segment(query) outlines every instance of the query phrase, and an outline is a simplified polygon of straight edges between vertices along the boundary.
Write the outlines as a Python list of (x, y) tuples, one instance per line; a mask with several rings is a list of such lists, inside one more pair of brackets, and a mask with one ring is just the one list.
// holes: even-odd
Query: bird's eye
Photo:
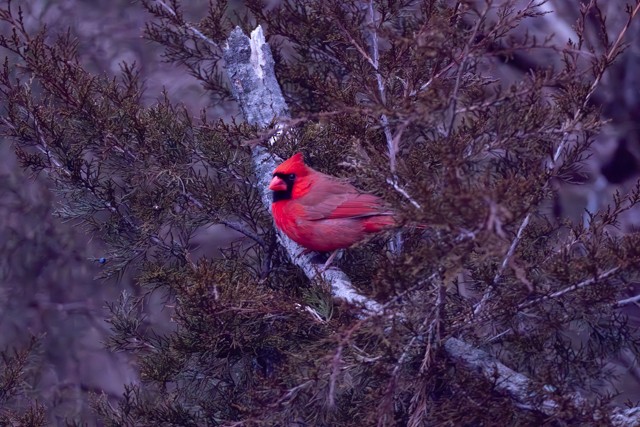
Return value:
[(290, 180), (294, 180), (296, 175), (294, 174), (289, 174), (288, 177)]

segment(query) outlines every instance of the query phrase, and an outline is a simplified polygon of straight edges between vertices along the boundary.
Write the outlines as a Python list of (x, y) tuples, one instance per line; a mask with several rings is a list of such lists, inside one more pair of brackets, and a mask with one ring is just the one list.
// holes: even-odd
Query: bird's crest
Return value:
[(304, 162), (304, 159), (302, 153), (297, 153), (282, 163), (274, 170), (274, 174), (283, 174), (287, 175), (290, 174), (294, 174), (298, 177), (306, 176), (310, 171)]

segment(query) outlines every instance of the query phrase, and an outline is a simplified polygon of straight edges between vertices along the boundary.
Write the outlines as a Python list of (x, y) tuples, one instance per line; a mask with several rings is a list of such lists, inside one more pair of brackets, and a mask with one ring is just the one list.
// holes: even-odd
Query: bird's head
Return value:
[(297, 153), (279, 165), (273, 172), (273, 177), (268, 188), (273, 191), (273, 202), (284, 200), (291, 199), (294, 185), (297, 180), (303, 178), (309, 174), (309, 168), (305, 165), (302, 153)]

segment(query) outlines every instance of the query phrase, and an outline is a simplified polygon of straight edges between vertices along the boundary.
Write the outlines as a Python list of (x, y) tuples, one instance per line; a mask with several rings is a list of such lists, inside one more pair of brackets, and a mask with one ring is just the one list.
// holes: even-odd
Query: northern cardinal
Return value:
[(310, 250), (322, 252), (335, 251), (325, 265), (329, 264), (338, 249), (346, 248), (362, 240), (367, 234), (377, 232), (395, 225), (394, 212), (384, 206), (382, 201), (379, 197), (361, 192), (352, 185), (337, 178), (317, 171), (305, 165), (302, 153), (297, 153), (278, 166), (274, 171), (269, 187), (273, 192), (272, 213), (277, 227), (298, 244)]

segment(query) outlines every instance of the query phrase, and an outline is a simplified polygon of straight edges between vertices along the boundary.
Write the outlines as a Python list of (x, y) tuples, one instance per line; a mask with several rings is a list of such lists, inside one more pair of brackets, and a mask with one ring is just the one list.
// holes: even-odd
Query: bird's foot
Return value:
[(303, 248), (304, 249), (295, 256), (295, 260), (299, 260), (298, 259), (311, 253), (313, 252), (315, 252), (309, 249)]
[(325, 271), (326, 271), (333, 261), (340, 251), (340, 249), (337, 249), (333, 251), (327, 259), (322, 268), (323, 273)]

